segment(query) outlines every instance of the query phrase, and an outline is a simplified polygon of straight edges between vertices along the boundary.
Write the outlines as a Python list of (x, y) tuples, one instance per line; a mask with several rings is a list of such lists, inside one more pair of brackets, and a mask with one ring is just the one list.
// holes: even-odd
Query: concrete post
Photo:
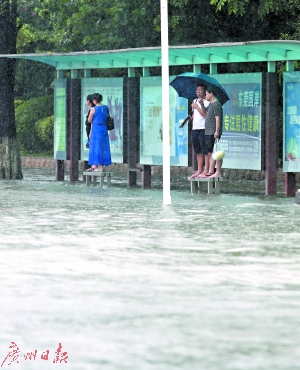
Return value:
[(300, 188), (296, 193), (295, 199), (295, 203), (299, 205), (300, 205)]
[(69, 138), (69, 148), (70, 170), (70, 181), (78, 181), (79, 177), (79, 164), (78, 162), (80, 158), (80, 147), (81, 125), (81, 79), (68, 79), (68, 96), (69, 94), (68, 105), (69, 118), (68, 122), (69, 130), (69, 135), (66, 137)]
[(128, 78), (124, 80), (126, 86), (126, 90), (125, 97), (124, 101), (126, 102), (125, 113), (125, 117), (126, 121), (125, 125), (124, 130), (126, 130), (126, 136), (124, 132), (124, 149), (128, 153), (124, 154), (124, 158), (125, 164), (127, 161), (127, 176), (128, 188), (136, 184), (137, 174), (137, 170), (136, 166), (139, 161), (139, 152), (140, 130), (140, 111), (139, 113), (140, 105), (139, 80), (138, 78)]
[(278, 155), (277, 134), (278, 108), (278, 77), (276, 73), (266, 73), (265, 84), (265, 116), (264, 114), (265, 122), (265, 148), (264, 152), (265, 156), (265, 191), (266, 195), (272, 195), (276, 194), (277, 170)]
[(284, 195), (287, 197), (295, 197), (296, 183), (295, 173), (287, 172), (288, 173), (284, 173)]

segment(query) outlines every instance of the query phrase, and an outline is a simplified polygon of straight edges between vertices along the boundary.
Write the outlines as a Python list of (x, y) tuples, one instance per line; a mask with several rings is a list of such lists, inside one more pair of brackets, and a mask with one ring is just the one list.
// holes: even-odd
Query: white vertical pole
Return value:
[(170, 113), (169, 100), (169, 58), (168, 47), (169, 49), (168, 40), (168, 0), (160, 0), (161, 8), (161, 44), (162, 66), (162, 115), (163, 137), (163, 205), (167, 205), (171, 204), (170, 187), (170, 134), (169, 130), (170, 128), (169, 117)]

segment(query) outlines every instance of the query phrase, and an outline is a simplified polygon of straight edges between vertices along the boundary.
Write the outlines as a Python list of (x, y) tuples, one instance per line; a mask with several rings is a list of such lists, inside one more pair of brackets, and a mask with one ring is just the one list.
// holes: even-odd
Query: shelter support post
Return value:
[(296, 178), (295, 173), (287, 172), (288, 173), (284, 173), (284, 195), (287, 197), (295, 197), (296, 189)]
[(64, 78), (63, 70), (57, 70), (57, 79), (60, 79)]
[[(296, 178), (295, 173), (286, 172), (288, 173), (284, 173), (284, 195), (287, 197), (295, 197), (296, 191)], [(295, 64), (293, 60), (288, 60), (290, 61), (286, 61), (286, 71), (289, 72), (293, 72), (295, 68)]]
[(268, 72), (276, 72), (276, 62), (272, 61), (269, 61), (268, 64)]
[(71, 72), (71, 79), (77, 79), (78, 77), (78, 70), (76, 69), (72, 69)]
[(150, 68), (148, 67), (144, 67), (142, 68), (143, 76), (144, 77), (149, 77), (150, 75)]
[(145, 189), (150, 189), (151, 187), (151, 165), (143, 165), (142, 168), (142, 188)]
[(139, 141), (140, 137), (139, 133), (140, 129), (139, 99), (140, 101), (139, 90), (139, 78), (127, 78), (126, 83), (126, 96), (125, 100), (126, 104), (126, 126), (123, 128), (127, 131), (124, 137), (124, 148), (127, 148), (127, 152), (124, 156), (127, 162), (127, 183), (129, 187), (136, 185), (137, 175), (137, 170), (136, 166), (139, 161)]
[(129, 67), (128, 70), (128, 77), (132, 78), (135, 77), (135, 68), (133, 67)]
[(64, 181), (64, 160), (56, 160), (56, 181)]
[(201, 73), (201, 65), (199, 64), (194, 64), (193, 67), (193, 73)]
[(69, 148), (70, 170), (70, 181), (78, 181), (79, 177), (79, 164), (78, 162), (80, 158), (80, 144), (81, 122), (81, 79), (68, 79), (68, 85), (69, 85), (67, 90), (69, 95), (68, 104), (68, 116), (67, 121), (69, 128)]
[(264, 114), (265, 122), (265, 150), (263, 151), (265, 155), (265, 195), (272, 195), (276, 194), (277, 171), (278, 155), (277, 135), (278, 107), (278, 77), (276, 73), (266, 73), (265, 84), (265, 116)]
[(293, 72), (295, 67), (295, 64), (293, 60), (290, 60), (286, 61), (286, 71), (289, 72)]
[(91, 78), (92, 77), (91, 74), (91, 69), (84, 69), (84, 78)]
[(210, 74), (217, 74), (218, 72), (217, 68), (217, 64), (215, 63), (211, 63), (210, 66)]

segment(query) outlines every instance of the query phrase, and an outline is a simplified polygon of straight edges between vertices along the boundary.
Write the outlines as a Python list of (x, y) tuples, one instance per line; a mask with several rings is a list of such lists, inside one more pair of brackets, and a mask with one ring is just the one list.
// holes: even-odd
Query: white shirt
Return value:
[[(193, 125), (192, 129), (195, 130), (201, 129), (205, 129), (205, 118), (201, 115), (197, 109), (194, 109), (193, 114)], [(204, 105), (206, 109), (209, 104), (210, 104), (207, 100), (203, 99)], [(197, 99), (195, 99), (194, 102), (195, 103), (201, 108), (201, 106)]]

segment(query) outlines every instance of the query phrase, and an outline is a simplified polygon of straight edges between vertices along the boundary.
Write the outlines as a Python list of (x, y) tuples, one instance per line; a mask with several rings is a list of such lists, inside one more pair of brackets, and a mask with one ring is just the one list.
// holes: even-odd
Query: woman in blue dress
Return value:
[(103, 166), (108, 166), (112, 163), (111, 158), (110, 146), (108, 133), (106, 123), (106, 119), (108, 112), (107, 106), (101, 103), (103, 98), (101, 94), (95, 93), (93, 96), (93, 103), (96, 105), (92, 108), (91, 108), (88, 120), (91, 123), (90, 140), (89, 142), (90, 146), (88, 164), (92, 166), (87, 171), (91, 172), (94, 171), (103, 171)]

